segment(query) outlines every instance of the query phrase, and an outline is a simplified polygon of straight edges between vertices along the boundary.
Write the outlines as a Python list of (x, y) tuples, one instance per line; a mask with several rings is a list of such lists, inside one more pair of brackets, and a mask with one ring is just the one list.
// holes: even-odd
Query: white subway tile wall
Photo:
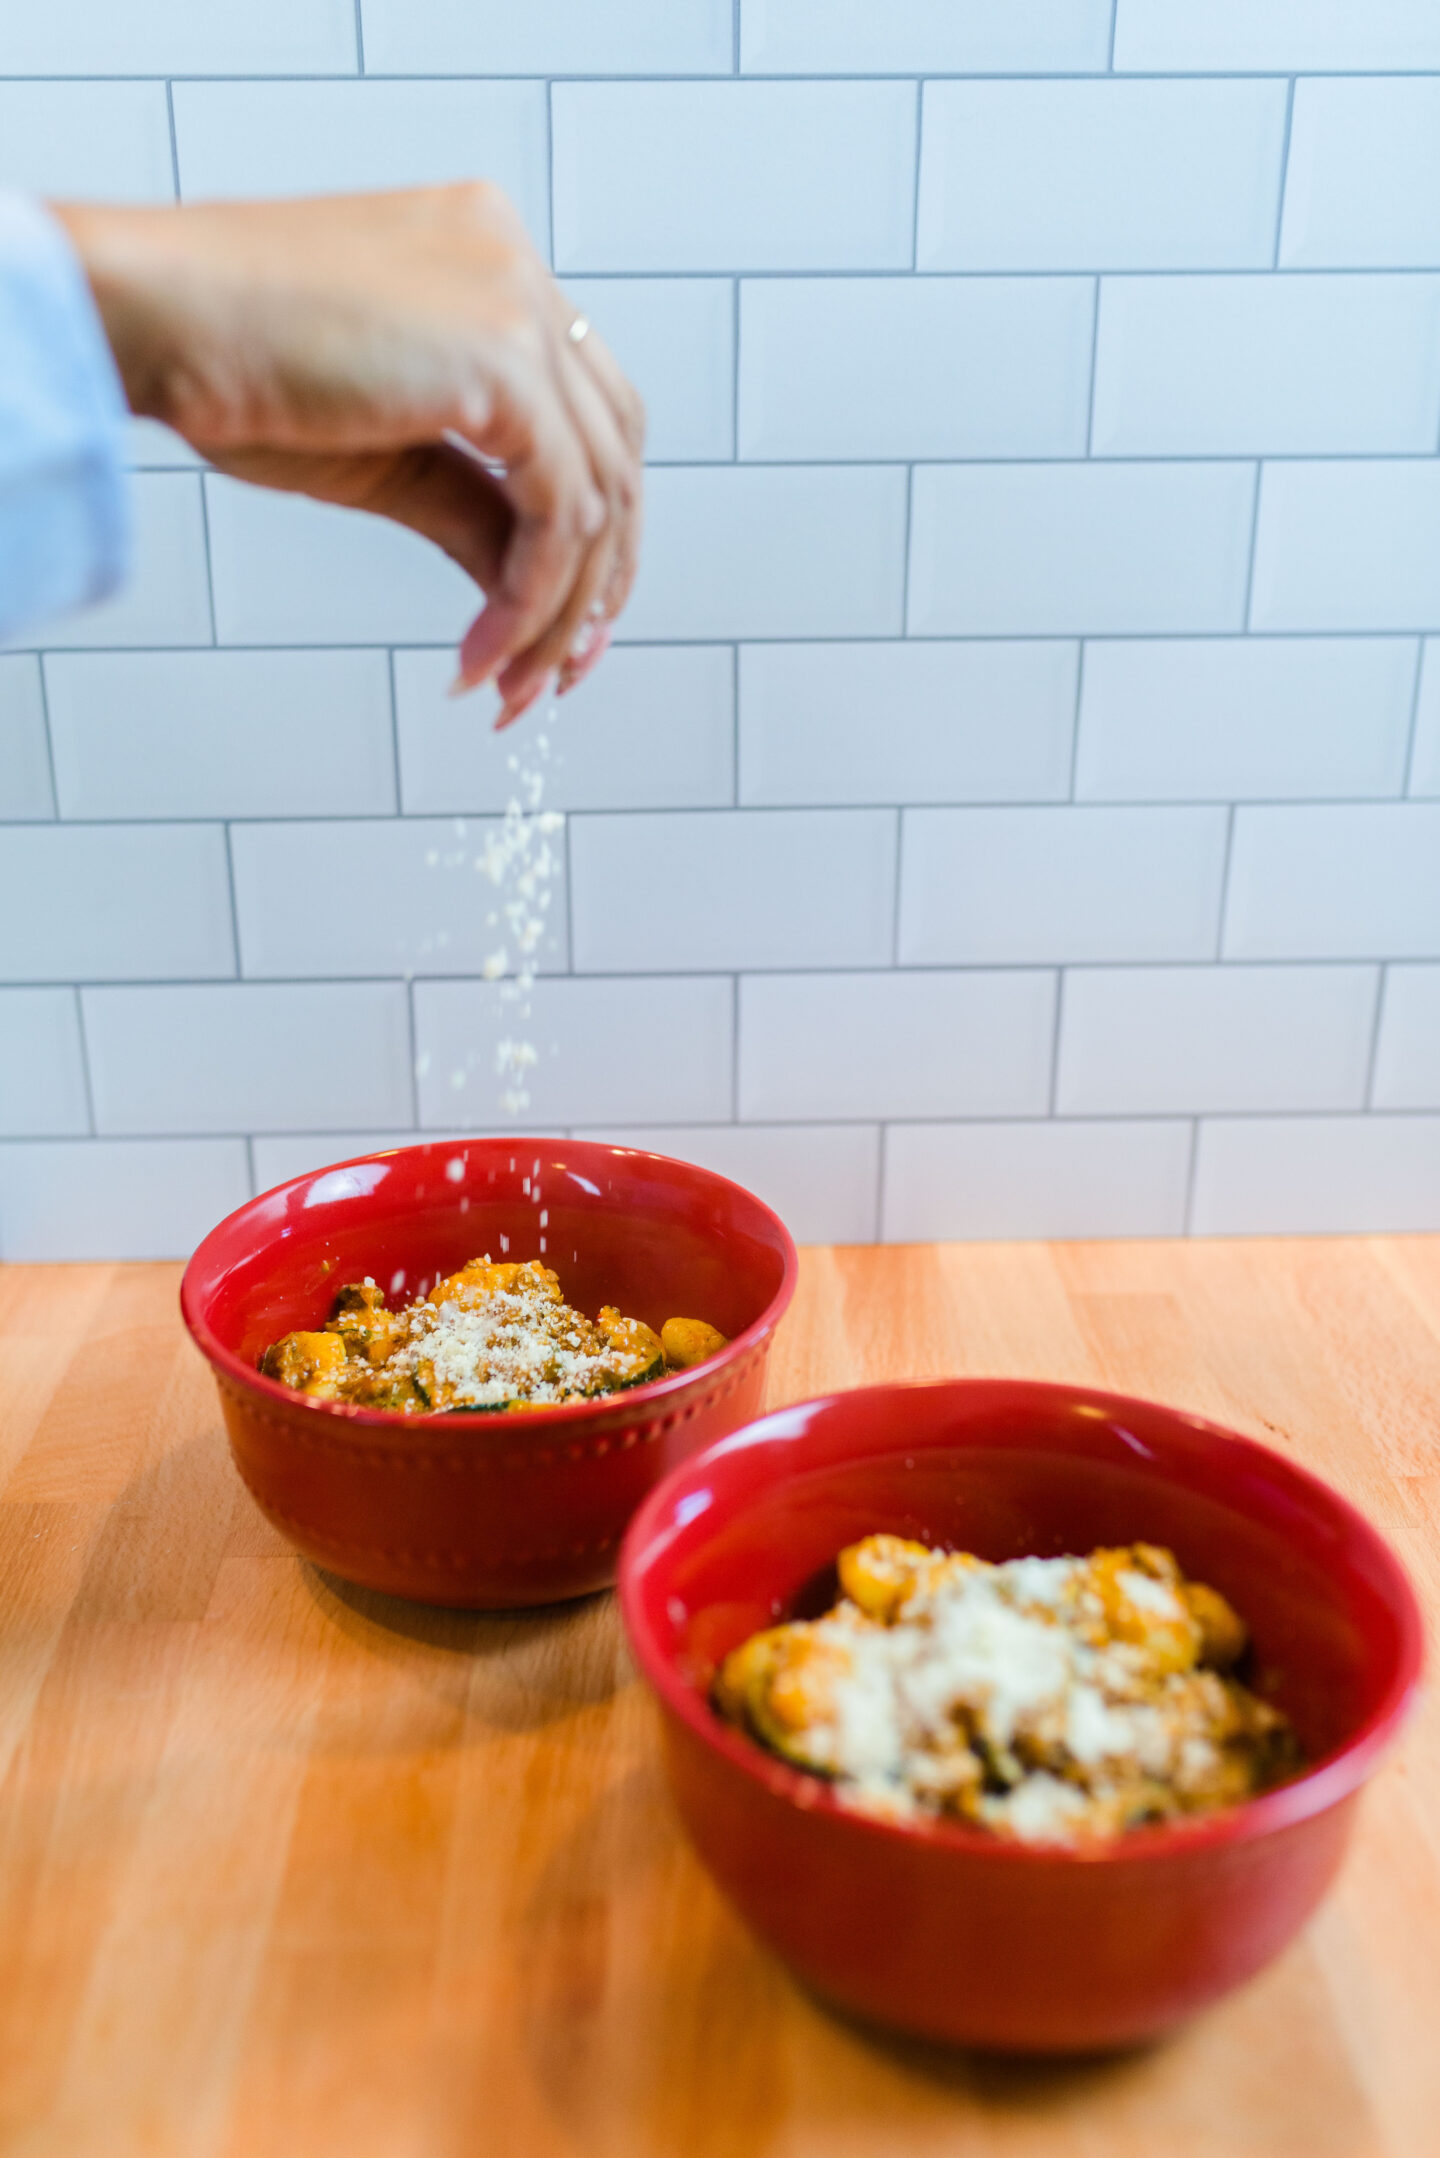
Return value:
[(575, 969), (586, 974), (816, 966), (886, 965), (894, 949), (897, 813), (883, 809), (815, 809), (600, 815), (576, 819), (571, 834)]
[(1417, 796), (1440, 796), (1440, 640), (1426, 640), (1421, 665), (1408, 793)]
[(881, 972), (754, 976), (740, 984), (738, 1067), (740, 1115), (747, 1119), (865, 1118), (1043, 1114), (1048, 1106), (1054, 1032), (1055, 974), (1040, 968), (1025, 971)]
[(1440, 67), (1440, 19), (1430, 0), (1366, 0), (1362, 9), (1349, 0), (1206, 0), (1202, 7), (1185, 0), (1118, 0), (1114, 60), (1117, 70), (1197, 71), (1393, 69)]
[(892, 1125), (886, 1133), (881, 1235), (886, 1242), (981, 1239), (1174, 1236), (1184, 1228), (1194, 1128), (1186, 1120), (1073, 1121)]
[(1440, 266), (1440, 75), (1300, 79), (1295, 85), (1284, 211), (1277, 260), (1282, 268), (1411, 268)]
[[(496, 737), (494, 692), (446, 696), (477, 593), (456, 567), (409, 532), (220, 477), (153, 423), (131, 428), (139, 554), (130, 588), (90, 614), (28, 629), (0, 658), (0, 1258), (178, 1255), (247, 1193), (344, 1155), (425, 1135), (562, 1129), (687, 1155), (760, 1190), (810, 1240), (1440, 1229), (1440, 23), (1434, 0), (887, 0), (254, 0), (242, 11), (163, 0), (55, 0), (0, 20), (0, 186), (140, 202), (492, 179), (648, 398), (648, 549), (615, 651), (570, 701)], [(541, 974), (525, 1003), (481, 973), (504, 936), (477, 860), (535, 773), (560, 812)], [(507, 1120), (498, 1065), (516, 1040), (534, 1044), (527, 1108)]]
[(352, 74), (358, 66), (354, 0), (250, 0), (239, 9), (195, 5), (189, 0), (83, 0), (53, 0), (41, 10), (6, 9), (0, 21), (0, 74), (24, 77)]
[(1055, 1103), (1059, 1115), (1159, 1114), (1300, 1109), (1362, 1109), (1372, 1053), (1379, 970), (1373, 967), (1219, 965), (1208, 967), (1071, 969), (1065, 977)]
[(566, 278), (565, 292), (602, 335), (645, 399), (647, 418), (647, 455), (654, 462), (697, 462), (733, 459), (735, 439), (735, 284), (730, 278), (668, 278)]
[(876, 803), (1064, 800), (1069, 796), (1079, 647), (1057, 639), (1017, 642), (878, 641), (742, 645), (739, 662), (739, 800), (748, 804)]
[(739, 450), (742, 459), (1069, 457), (1084, 455), (1088, 421), (1088, 357), (1093, 335), (1094, 287), (1090, 278), (748, 279), (741, 282)]
[(1375, 1060), (1373, 1103), (1380, 1109), (1440, 1109), (1440, 965), (1397, 965), (1388, 969)]
[(699, 270), (864, 270), (909, 268), (913, 250), (917, 91), (910, 83), (823, 82), (560, 83), (552, 89), (555, 268), (560, 272)]
[(656, 467), (650, 474), (646, 503), (647, 543), (634, 593), (617, 631), (626, 640), (900, 635), (903, 625), (906, 552), (907, 469), (897, 465), (736, 466)]
[(908, 627), (912, 634), (1028, 636), (1242, 630), (1252, 540), (1255, 468), (1250, 462), (1059, 462), (917, 465), (913, 477)]
[(0, 988), (0, 1129), (12, 1137), (83, 1135), (91, 1129), (77, 995), (71, 988)]
[(404, 985), (399, 983), (245, 984), (85, 989), (81, 994), (96, 1128), (106, 1135), (285, 1129), (297, 1124), (366, 1127), (403, 1122), (413, 1111), (409, 1016)]
[(980, 73), (1103, 71), (1107, 63), (1112, 0), (1028, 0), (1022, 8), (994, 4), (994, 0), (890, 0), (881, 8), (866, 0), (744, 0), (741, 11), (741, 69), (766, 74), (975, 72)]
[[(485, 870), (488, 840), (498, 830), (496, 820), (394, 818), (335, 820), (234, 823), (231, 832), (234, 899), (242, 973), (253, 978), (314, 980), (328, 976), (384, 978), (478, 973), (507, 937), (494, 915), (500, 895)], [(566, 968), (566, 893), (563, 861), (557, 859), (555, 873), (535, 899), (546, 928), (536, 959), (543, 968)]]
[(703, 645), (618, 646), (599, 669), (523, 734), (493, 732), (500, 701), (492, 687), (461, 700), (447, 695), (456, 667), (453, 647), (397, 650), (393, 657), (401, 800), (407, 813), (503, 812), (517, 789), (522, 768), (540, 776), (545, 806), (562, 810), (727, 808), (734, 800), (735, 734), (734, 647)]
[(1430, 458), (1267, 462), (1263, 468), (1255, 538), (1250, 629), (1259, 631), (1424, 629), (1440, 622), (1440, 461)]
[(413, 989), (420, 1121), (425, 1128), (454, 1129), (468, 1108), (482, 1130), (494, 1123), (498, 1091), (496, 1050), (521, 1031), (537, 1050), (537, 1064), (526, 1076), (531, 1097), (525, 1119), (545, 1129), (588, 1121), (682, 1124), (724, 1122), (734, 1117), (734, 987), (723, 975), (662, 979), (572, 978), (537, 981), (526, 1016), (504, 997), (505, 985), (470, 981), (420, 982)]
[(1235, 811), (1223, 948), (1226, 958), (1390, 958), (1440, 957), (1440, 803), (1243, 806)]
[(1102, 278), (1096, 354), (1092, 451), (1107, 456), (1381, 453), (1426, 453), (1434, 449), (1440, 396), (1440, 276), (1336, 275)]
[(1216, 955), (1227, 836), (1227, 813), (1219, 807), (1068, 807), (915, 809), (903, 812), (898, 955), (903, 964), (989, 963), (994, 964), (1211, 958)]
[[(164, 202), (174, 200), (176, 189), (169, 111), (163, 82), (0, 82), (0, 186), (24, 188), (58, 199)], [(0, 27), (0, 52), (6, 33)]]
[[(272, 493), (212, 473), (204, 478), (215, 613), (215, 634), (223, 645), (377, 645), (456, 641), (477, 609), (479, 594), (458, 566), (415, 533), (383, 520), (290, 494)], [(195, 480), (162, 484), (199, 486)]]
[(780, 1213), (800, 1242), (867, 1244), (876, 1238), (880, 1133), (876, 1124), (784, 1126), (742, 1125), (581, 1128), (575, 1136), (604, 1143), (640, 1147), (689, 1160), (747, 1186)]
[(43, 684), (38, 660), (30, 655), (0, 656), (0, 821), (42, 819), (53, 816), (55, 807), (46, 730)]
[(172, 91), (180, 190), (185, 199), (269, 197), (440, 184), (473, 176), (477, 143), (484, 143), (486, 175), (508, 192), (534, 238), (544, 245), (549, 221), (546, 96), (543, 82), (396, 82), (357, 80), (348, 82), (215, 83), (181, 82)]
[(243, 651), (47, 654), (43, 665), (59, 815), (82, 819), (373, 815), (394, 812), (396, 803), (390, 679), (383, 651)]
[(113, 597), (89, 611), (25, 630), (14, 641), (30, 648), (67, 649), (160, 648), (211, 645), (214, 641), (201, 478), (195, 473), (145, 471), (133, 479), (134, 557), (130, 582)]
[(1282, 172), (1288, 87), (1279, 79), (1248, 81), (942, 81), (925, 86), (916, 258), (921, 270), (1259, 269), (1271, 265)]
[(1298, 799), (1394, 797), (1403, 791), (1414, 704), (1418, 644), (1412, 638), (1090, 640), (1086, 646), (1075, 775), (1076, 799), (1102, 801)]

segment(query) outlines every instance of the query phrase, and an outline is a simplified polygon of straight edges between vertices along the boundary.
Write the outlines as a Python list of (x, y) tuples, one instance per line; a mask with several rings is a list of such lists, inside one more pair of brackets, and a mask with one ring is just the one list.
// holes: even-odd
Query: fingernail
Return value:
[(502, 731), (528, 712), (551, 686), (554, 678), (548, 673), (536, 686), (518, 701), (504, 708), (494, 724), (494, 731)]
[(456, 695), (479, 686), (489, 680), (504, 657), (513, 635), (516, 609), (504, 600), (492, 599), (470, 625), (460, 645)]
[(578, 654), (573, 654), (560, 671), (557, 683), (557, 695), (564, 695), (577, 686), (596, 668), (611, 644), (612, 634), (611, 627), (607, 624), (595, 630)]

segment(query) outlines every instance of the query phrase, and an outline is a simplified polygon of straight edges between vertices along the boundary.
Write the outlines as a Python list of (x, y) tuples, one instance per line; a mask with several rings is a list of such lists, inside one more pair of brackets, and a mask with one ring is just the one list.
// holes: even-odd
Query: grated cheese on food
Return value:
[[(1186, 1583), (1170, 1553), (1149, 1545), (1048, 1559), (1029, 1557), (998, 1564), (877, 1535), (841, 1553), (842, 1600), (820, 1620), (783, 1625), (754, 1636), (727, 1658), (717, 1679), (716, 1706), (793, 1763), (833, 1778), (844, 1801), (897, 1819), (947, 1811), (1019, 1840), (1061, 1842), (1234, 1801), (1274, 1780), (1297, 1756), (1286, 1719), (1228, 1675), (1205, 1665), (1209, 1636), (1186, 1602)], [(1231, 1612), (1236, 1655), (1245, 1634)]]

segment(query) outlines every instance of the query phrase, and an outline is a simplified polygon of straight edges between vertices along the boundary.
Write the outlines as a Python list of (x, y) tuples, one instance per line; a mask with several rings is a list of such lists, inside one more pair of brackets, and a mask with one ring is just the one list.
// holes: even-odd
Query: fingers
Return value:
[(491, 590), (491, 602), (461, 647), (461, 680), (473, 688), (543, 639), (568, 605), (609, 516), (605, 494), (596, 481), (583, 439), (556, 391), (547, 383), (530, 384), (529, 412), (504, 414), (486, 447), (502, 457), (506, 470), (500, 483), (513, 512), (513, 525), (497, 585)]
[[(646, 426), (643, 401), (625, 375), (597, 330), (591, 325), (579, 346), (572, 348), (592, 373), (610, 405), (623, 440), (632, 456), (638, 461), (643, 457)], [(567, 337), (569, 322), (575, 318), (567, 316)]]
[(570, 349), (563, 354), (561, 364), (567, 403), (587, 444), (593, 476), (604, 497), (608, 520), (588, 553), (565, 604), (543, 635), (510, 662), (498, 679), (507, 715), (550, 674), (557, 673), (561, 686), (569, 687), (574, 668), (593, 646), (596, 622), (618, 609), (633, 580), (638, 523), (638, 469), (621, 436), (613, 412), (592, 376)]

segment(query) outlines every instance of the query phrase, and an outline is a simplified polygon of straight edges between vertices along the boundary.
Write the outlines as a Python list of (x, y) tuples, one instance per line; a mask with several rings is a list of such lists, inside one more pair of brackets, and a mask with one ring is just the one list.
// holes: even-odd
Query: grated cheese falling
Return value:
[[(518, 746), (507, 759), (514, 786), (499, 827), (488, 830), (473, 854), (462, 844), (459, 850), (430, 849), (426, 865), (449, 870), (471, 859), (474, 870), (494, 889), (495, 903), (484, 919), (499, 941), (480, 963), (481, 979), (499, 985), (499, 998), (512, 1020), (494, 1048), (492, 1074), (499, 1084), (498, 1105), (507, 1117), (517, 1117), (531, 1106), (530, 1078), (540, 1060), (540, 1050), (528, 1036), (534, 985), (542, 953), (556, 942), (548, 921), (564, 860), (565, 813), (542, 807), (548, 769), (554, 761), (552, 737), (559, 709), (552, 697), (542, 725), (522, 752)], [(452, 1090), (465, 1090), (483, 1052), (471, 1049), (449, 1075)], [(443, 949), (450, 939), (443, 929), (424, 948)], [(424, 1077), (430, 1065), (428, 1056), (417, 1059), (417, 1076)], [(466, 824), (457, 819), (456, 837), (464, 843)]]

